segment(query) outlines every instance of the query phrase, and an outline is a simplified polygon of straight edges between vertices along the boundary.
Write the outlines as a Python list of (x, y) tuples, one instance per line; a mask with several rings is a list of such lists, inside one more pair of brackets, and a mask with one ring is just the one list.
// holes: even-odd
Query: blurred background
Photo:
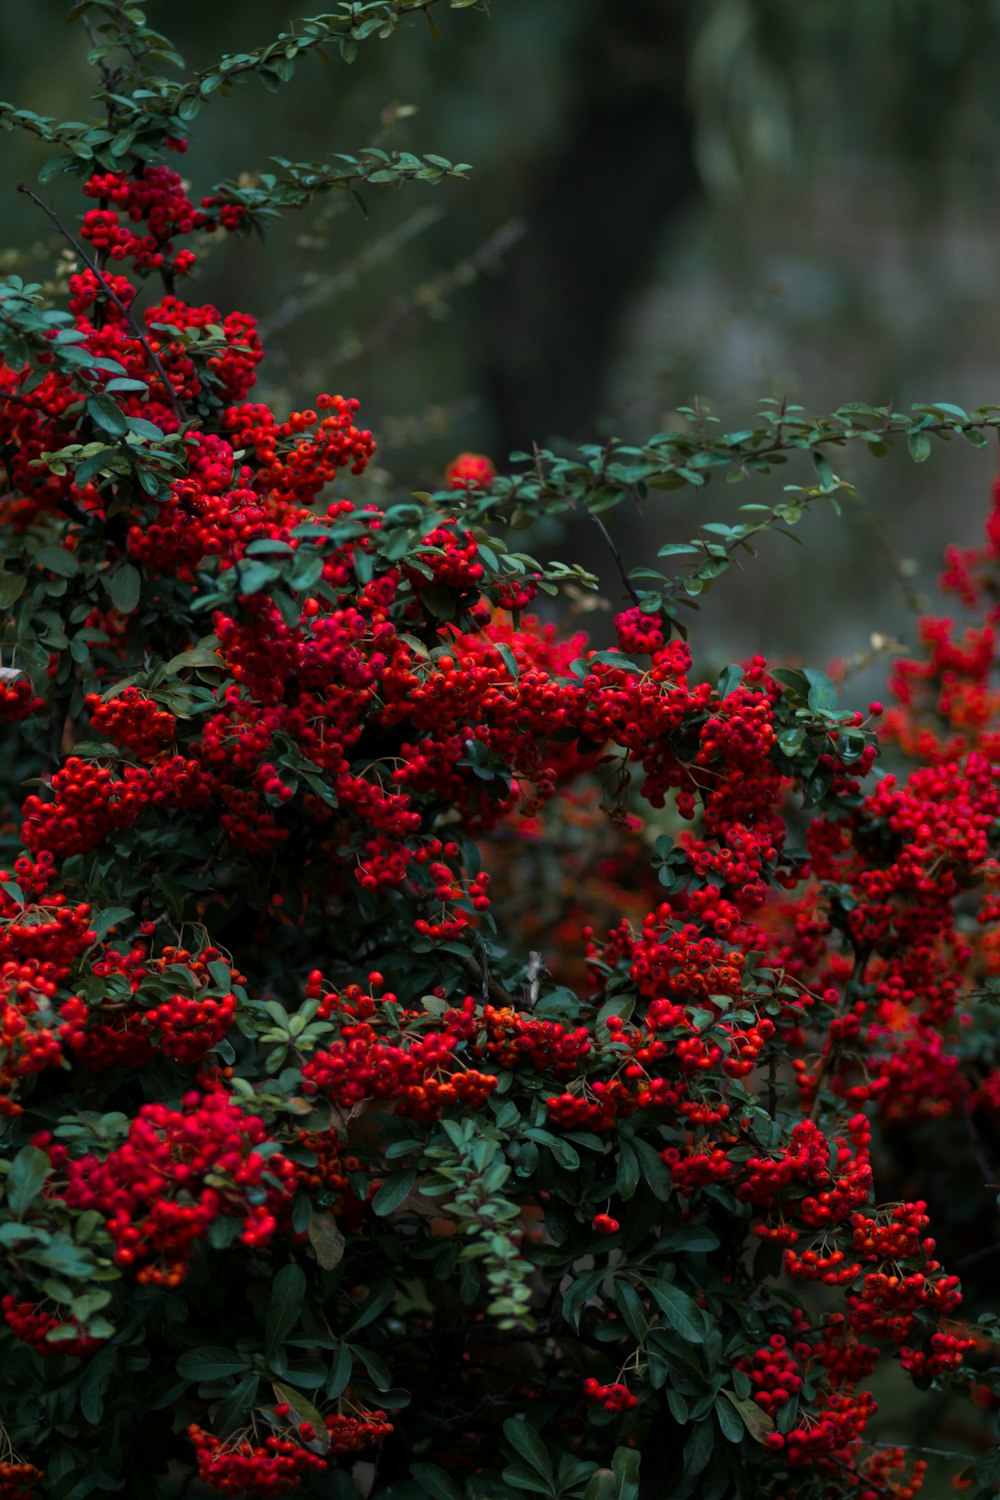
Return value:
[[(261, 394), (281, 407), (305, 403), (321, 388), (356, 395), (380, 442), (378, 482), (404, 490), (438, 485), (445, 462), (460, 448), (488, 452), (497, 462), (534, 442), (651, 435), (697, 395), (730, 427), (745, 425), (761, 396), (786, 397), (818, 412), (846, 401), (986, 403), (1000, 398), (997, 148), (1000, 143), (1000, 2), (991, 0), (615, 0), (495, 0), (492, 16), (435, 8), (439, 34), (419, 15), (392, 42), (364, 45), (352, 67), (309, 60), (276, 96), (251, 83), (203, 111), (183, 165), (199, 197), (215, 180), (265, 168), (268, 154), (309, 160), (375, 143), (472, 162), (469, 181), (366, 191), (367, 219), (345, 195), (277, 225), (265, 246), (229, 241), (204, 259), (195, 297), (258, 312), (269, 351)], [(770, 537), (757, 561), (727, 575), (704, 601), (696, 639), (708, 667), (757, 649), (822, 665), (868, 652), (872, 631), (911, 642), (920, 598), (931, 598), (943, 543), (975, 540), (988, 503), (994, 452), (936, 445), (933, 461), (917, 469), (902, 456), (845, 460), (863, 496), (841, 521), (819, 514), (800, 527), (806, 551)], [(0, 8), (0, 96), (62, 118), (86, 116), (91, 82), (80, 24), (67, 25), (68, 0), (4, 0)], [(275, 0), (151, 0), (147, 11), (195, 67), (267, 40), (298, 13)], [(629, 562), (764, 494), (762, 486), (654, 496), (645, 515), (616, 513), (612, 527)], [(40, 167), (46, 152), (25, 137), (2, 136), (3, 244), (51, 253), (45, 222), (13, 187)], [(615, 606), (619, 586), (590, 534), (549, 539), (599, 571)], [(60, 177), (44, 191), (66, 217), (78, 212), (74, 180)], [(857, 681), (859, 697), (876, 690), (885, 664)], [(607, 636), (600, 611), (587, 623)]]

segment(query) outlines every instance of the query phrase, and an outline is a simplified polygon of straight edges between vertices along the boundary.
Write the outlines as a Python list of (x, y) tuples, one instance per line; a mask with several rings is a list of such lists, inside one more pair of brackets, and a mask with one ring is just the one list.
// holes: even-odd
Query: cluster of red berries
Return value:
[[(101, 1160), (93, 1155), (66, 1159), (65, 1147), (48, 1146), (53, 1163), (64, 1167), (66, 1179), (62, 1194), (68, 1204), (82, 1210), (98, 1210), (115, 1244), (115, 1262), (122, 1267), (138, 1267), (138, 1281), (173, 1286), (182, 1281), (197, 1244), (205, 1238), (210, 1224), (221, 1215), (242, 1220), (241, 1240), (248, 1246), (266, 1245), (275, 1232), (283, 1199), (292, 1191), (296, 1176), (294, 1164), (279, 1155), (260, 1153), (268, 1135), (262, 1119), (244, 1113), (224, 1093), (202, 1095), (194, 1091), (183, 1098), (181, 1111), (157, 1104), (144, 1105), (130, 1125), (125, 1141)], [(264, 1176), (280, 1185), (269, 1186)]]
[(447, 1105), (459, 1103), (468, 1109), (477, 1109), (497, 1087), (497, 1076), (472, 1069), (457, 1070), (454, 1054), (462, 1039), (458, 1033), (447, 1033), (418, 1037), (406, 1046), (396, 1046), (366, 1021), (342, 1026), (341, 1039), (315, 1054), (303, 1066), (303, 1093), (309, 1096), (324, 1095), (344, 1111), (370, 1099), (397, 1099), (399, 1113), (423, 1120), (437, 1119)]
[(584, 1381), (583, 1388), (584, 1394), (588, 1400), (603, 1407), (607, 1411), (617, 1414), (631, 1410), (638, 1406), (638, 1398), (622, 1383), (603, 1384), (593, 1377), (589, 1377)]
[(497, 474), (490, 459), (484, 455), (467, 452), (463, 452), (450, 462), (445, 471), (445, 482), (449, 489), (462, 489), (470, 487), (487, 488)]
[(188, 1437), (195, 1451), (198, 1477), (212, 1490), (223, 1495), (242, 1496), (251, 1493), (258, 1496), (277, 1496), (299, 1489), (306, 1476), (326, 1473), (326, 1458), (305, 1446), (300, 1436), (284, 1437), (270, 1433), (260, 1445), (246, 1437), (223, 1439), (192, 1423), (188, 1429)]
[(43, 1473), (33, 1465), (9, 1460), (0, 1461), (0, 1500), (35, 1500), (36, 1487), (43, 1479)]
[(739, 1360), (739, 1367), (749, 1376), (753, 1389), (753, 1399), (772, 1419), (781, 1408), (798, 1395), (803, 1385), (803, 1378), (798, 1362), (789, 1351), (784, 1335), (773, 1334), (766, 1345), (755, 1352), (752, 1357)]
[[(93, 173), (84, 184), (85, 195), (112, 206), (89, 210), (84, 216), (80, 233), (98, 251), (105, 251), (114, 261), (130, 260), (139, 274), (160, 271), (174, 275), (190, 272), (197, 258), (189, 248), (173, 252), (173, 239), (221, 227), (232, 231), (240, 228), (247, 214), (241, 205), (208, 196), (197, 210), (187, 195), (180, 174), (163, 164), (153, 164), (137, 175), (109, 171)], [(145, 225), (143, 235), (128, 227), (129, 223)]]
[(10, 669), (4, 669), (0, 676), (0, 721), (11, 723), (20, 722), (43, 709), (46, 701), (35, 693), (30, 677), (22, 673), (10, 674)]
[(102, 1340), (83, 1334), (56, 1339), (49, 1338), (49, 1334), (55, 1329), (70, 1330), (76, 1326), (76, 1319), (71, 1315), (61, 1317), (30, 1301), (20, 1300), (8, 1293), (0, 1302), (5, 1321), (16, 1337), (29, 1344), (41, 1355), (49, 1357), (59, 1356), (86, 1357), (101, 1347)]
[(344, 1413), (331, 1414), (324, 1418), (332, 1454), (353, 1453), (379, 1443), (395, 1430), (384, 1410), (359, 1410), (352, 1414)]
[(98, 694), (88, 695), (85, 705), (90, 713), (92, 729), (121, 745), (140, 761), (151, 761), (157, 758), (174, 739), (177, 721), (174, 715), (158, 707), (154, 701), (147, 698), (135, 687), (128, 686), (115, 696), (103, 701)]
[[(192, 1423), (187, 1434), (195, 1450), (199, 1477), (210, 1488), (220, 1494), (274, 1496), (297, 1490), (308, 1476), (326, 1473), (331, 1457), (357, 1452), (380, 1442), (395, 1429), (383, 1410), (359, 1410), (352, 1413), (334, 1413), (323, 1417), (325, 1430), (321, 1451), (317, 1451), (319, 1435), (313, 1423), (302, 1421), (282, 1434), (271, 1433), (259, 1444), (247, 1436), (223, 1439)], [(284, 1422), (289, 1416), (290, 1408), (284, 1401), (274, 1406), (275, 1417)]]

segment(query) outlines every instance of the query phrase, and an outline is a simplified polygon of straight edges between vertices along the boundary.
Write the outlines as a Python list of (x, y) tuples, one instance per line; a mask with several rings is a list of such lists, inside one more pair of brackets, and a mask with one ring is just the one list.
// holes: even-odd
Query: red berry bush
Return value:
[[(476, 453), (456, 457), (439, 492), (350, 498), (376, 447), (354, 400), (326, 393), (283, 418), (252, 397), (263, 352), (252, 315), (198, 303), (194, 275), (210, 233), (244, 233), (324, 192), (457, 171), (441, 158), (370, 152), (194, 192), (168, 162), (215, 91), (248, 77), (284, 82), (301, 54), (337, 40), (346, 59), (430, 1), (355, 2), (192, 77), (134, 6), (88, 0), (102, 123), (60, 122), (2, 105), (2, 123), (30, 130), (58, 149), (43, 176), (80, 178), (83, 216), (64, 232), (75, 258), (65, 298), (12, 277), (0, 285), (0, 588), (7, 862), (0, 874), (0, 1109), (2, 1113), (0, 1497), (79, 1500), (105, 1490), (139, 1500), (188, 1495), (467, 1500), (534, 1494), (565, 1500), (909, 1500), (922, 1486), (924, 1458), (871, 1436), (881, 1390), (907, 1385), (931, 1415), (949, 1390), (994, 1407), (988, 1277), (965, 1298), (934, 1229), (973, 1266), (989, 1265), (1000, 1087), (1000, 692), (995, 685), (1000, 496), (981, 549), (949, 552), (943, 583), (982, 623), (924, 620), (922, 656), (895, 664), (887, 708), (841, 709), (830, 677), (749, 657), (713, 683), (695, 666), (678, 616), (754, 537), (844, 490), (830, 453), (904, 438), (919, 461), (937, 433), (983, 444), (996, 409), (846, 407), (825, 418), (771, 405), (751, 431), (720, 435), (703, 412), (646, 444), (515, 455), (507, 475)], [(623, 569), (617, 647), (602, 651), (557, 626), (559, 582), (587, 575), (515, 550), (535, 517), (591, 516), (621, 563), (603, 515), (660, 489), (767, 476), (775, 462), (812, 456), (812, 481), (660, 550), (661, 568)], [(981, 1415), (968, 1459), (951, 1457), (971, 1495), (994, 1495), (1000, 1469)]]

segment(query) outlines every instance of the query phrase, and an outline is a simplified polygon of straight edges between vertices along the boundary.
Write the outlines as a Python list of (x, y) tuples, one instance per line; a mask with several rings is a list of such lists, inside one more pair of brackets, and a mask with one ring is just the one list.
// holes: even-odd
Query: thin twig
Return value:
[(638, 609), (642, 609), (641, 602), (618, 547), (600, 516), (591, 513), (591, 518), (603, 537), (613, 556), (619, 572), (628, 593), (633, 603)]
[(68, 243), (85, 266), (97, 276), (104, 294), (117, 308), (140, 343), (163, 385), (166, 396), (180, 423), (184, 424), (187, 420), (187, 415), (171, 383), (159, 358), (152, 348), (147, 337), (140, 327), (127, 307), (108, 284), (103, 274), (54, 212), (25, 183), (19, 183), (16, 191), (24, 194), (44, 212), (56, 229)]
[(983, 1185), (988, 1187), (993, 1185), (992, 1180), (995, 1175), (995, 1170), (986, 1158), (981, 1137), (973, 1117), (973, 1112), (969, 1101), (965, 1100), (963, 1104), (963, 1114), (972, 1155), (983, 1176)]
[(517, 1009), (517, 1001), (506, 989), (487, 972), (485, 973), (470, 954), (462, 956), (462, 964), (472, 978), (484, 986), (490, 999), (498, 1002), (505, 1008)]

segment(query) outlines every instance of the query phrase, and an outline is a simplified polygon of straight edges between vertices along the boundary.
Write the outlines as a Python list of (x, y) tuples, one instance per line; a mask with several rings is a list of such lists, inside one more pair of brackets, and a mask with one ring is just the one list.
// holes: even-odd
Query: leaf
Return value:
[(700, 1344), (705, 1340), (700, 1310), (692, 1298), (681, 1289), (668, 1282), (646, 1282), (648, 1287), (670, 1327), (689, 1343)]
[(616, 1477), (611, 1470), (605, 1468), (596, 1470), (591, 1477), (583, 1496), (583, 1500), (617, 1500), (617, 1486)]
[(436, 1464), (422, 1463), (415, 1463), (410, 1466), (411, 1477), (420, 1484), (430, 1500), (465, 1500), (464, 1493), (447, 1473)]
[(553, 1482), (540, 1476), (530, 1468), (522, 1464), (513, 1464), (505, 1467), (502, 1472), (503, 1480), (519, 1493), (527, 1492), (549, 1496), (553, 1496), (557, 1493), (553, 1487)]
[(580, 1158), (578, 1153), (567, 1141), (543, 1129), (531, 1127), (523, 1131), (524, 1136), (546, 1147), (560, 1166), (570, 1171), (577, 1171), (580, 1166)]
[(931, 456), (932, 448), (930, 435), (924, 431), (916, 431), (909, 434), (907, 442), (909, 453), (914, 462), (920, 463), (925, 461)]
[(186, 669), (211, 666), (222, 667), (225, 663), (217, 650), (206, 646), (197, 646), (179, 653), (168, 660), (163, 669), (165, 675), (170, 676), (176, 675)]
[(24, 591), (27, 585), (27, 581), (25, 577), (13, 574), (0, 574), (0, 609), (8, 609), (14, 604)]
[(633, 1197), (640, 1181), (640, 1166), (638, 1156), (631, 1143), (625, 1139), (621, 1139), (619, 1146), (619, 1158), (616, 1181), (617, 1193), (626, 1201)]
[(617, 1447), (612, 1460), (612, 1468), (619, 1487), (617, 1500), (637, 1500), (642, 1455), (635, 1449)]
[(736, 1396), (734, 1392), (727, 1389), (724, 1393), (739, 1415), (750, 1437), (757, 1443), (765, 1443), (769, 1433), (774, 1430), (774, 1421), (751, 1397), (741, 1398)]
[(648, 1142), (637, 1137), (631, 1142), (639, 1158), (641, 1169), (647, 1185), (655, 1197), (662, 1202), (668, 1201), (673, 1191), (673, 1181), (667, 1168), (659, 1154)]
[(318, 1264), (324, 1270), (332, 1270), (341, 1262), (346, 1242), (333, 1214), (314, 1209), (309, 1221), (308, 1232), (310, 1242), (316, 1254)]
[(112, 436), (119, 437), (125, 436), (129, 430), (128, 420), (116, 402), (110, 396), (100, 395), (87, 398), (85, 405), (87, 414), (95, 425)]
[(335, 1352), (325, 1390), (325, 1394), (328, 1399), (335, 1399), (340, 1396), (350, 1380), (353, 1368), (353, 1352), (348, 1344), (341, 1342)]
[(836, 688), (830, 679), (824, 674), (813, 669), (807, 669), (805, 674), (810, 684), (807, 699), (808, 706), (815, 711), (820, 712), (836, 709), (838, 701)]
[(329, 1434), (322, 1416), (315, 1406), (298, 1390), (277, 1381), (272, 1381), (273, 1389), (279, 1400), (288, 1404), (291, 1416), (296, 1425), (308, 1422), (315, 1428), (316, 1437), (304, 1445), (314, 1451), (325, 1452), (329, 1449)]
[(295, 1262), (290, 1262), (279, 1271), (273, 1281), (271, 1297), (265, 1319), (265, 1354), (272, 1355), (299, 1320), (306, 1290), (306, 1277), (302, 1267)]
[(720, 674), (717, 687), (719, 698), (724, 699), (741, 684), (744, 674), (744, 669), (737, 665), (731, 664), (726, 666)]
[(713, 1426), (709, 1421), (701, 1421), (692, 1426), (684, 1448), (684, 1469), (686, 1477), (699, 1474), (707, 1465), (712, 1455), (715, 1440)]
[(551, 1487), (554, 1476), (553, 1466), (547, 1449), (536, 1429), (523, 1418), (515, 1417), (506, 1420), (503, 1425), (504, 1437), (534, 1472), (548, 1480)]
[(392, 1213), (409, 1195), (413, 1189), (417, 1176), (415, 1168), (391, 1173), (386, 1177), (372, 1201), (371, 1207), (376, 1216), (384, 1217)]
[(500, 642), (494, 642), (495, 647), (502, 659), (513, 681), (518, 682), (520, 673), (520, 667), (510, 647)]
[(69, 578), (75, 576), (79, 571), (80, 565), (76, 555), (57, 545), (47, 545), (39, 549), (33, 557), (36, 564), (62, 577)]
[(46, 1152), (34, 1146), (28, 1146), (19, 1151), (14, 1159), (6, 1181), (7, 1203), (14, 1217), (20, 1219), (39, 1195), (53, 1167)]
[(390, 1281), (383, 1281), (375, 1287), (355, 1321), (347, 1331), (348, 1335), (352, 1335), (370, 1324), (389, 1305), (396, 1295), (396, 1285)]
[(103, 1397), (118, 1355), (118, 1349), (113, 1344), (97, 1352), (89, 1361), (80, 1385), (79, 1400), (81, 1414), (86, 1422), (93, 1427), (100, 1423), (104, 1410)]
[(814, 451), (812, 455), (815, 469), (820, 482), (821, 489), (825, 492), (835, 489), (837, 485), (837, 480), (830, 461), (822, 452)]
[(453, 619), (456, 613), (455, 597), (453, 591), (444, 584), (432, 584), (420, 591), (420, 601), (429, 612), (436, 618), (443, 621), (447, 621)]
[(258, 592), (281, 576), (278, 568), (270, 564), (259, 561), (254, 561), (240, 565), (237, 576), (237, 586), (240, 596), (248, 596)]
[(137, 568), (125, 561), (115, 571), (104, 578), (104, 587), (116, 609), (126, 615), (131, 614), (136, 608), (139, 602), (141, 591), (141, 576)]
[(649, 1317), (637, 1292), (630, 1282), (623, 1280), (616, 1280), (614, 1287), (614, 1296), (627, 1327), (639, 1345), (643, 1343), (649, 1326)]
[(253, 1373), (244, 1377), (231, 1392), (212, 1411), (213, 1428), (222, 1436), (227, 1436), (229, 1431), (242, 1425), (257, 1395), (260, 1379), (259, 1374)]
[(745, 1429), (744, 1424), (731, 1399), (728, 1392), (722, 1391), (716, 1399), (715, 1407), (716, 1416), (723, 1435), (728, 1441), (734, 1443), (742, 1441)]
[(240, 1373), (248, 1367), (249, 1361), (247, 1357), (221, 1346), (207, 1345), (183, 1352), (176, 1364), (178, 1374), (190, 1381), (209, 1381)]
[(131, 908), (122, 906), (103, 909), (91, 921), (90, 926), (94, 931), (98, 940), (104, 940), (110, 928), (126, 921), (134, 921), (134, 914)]

